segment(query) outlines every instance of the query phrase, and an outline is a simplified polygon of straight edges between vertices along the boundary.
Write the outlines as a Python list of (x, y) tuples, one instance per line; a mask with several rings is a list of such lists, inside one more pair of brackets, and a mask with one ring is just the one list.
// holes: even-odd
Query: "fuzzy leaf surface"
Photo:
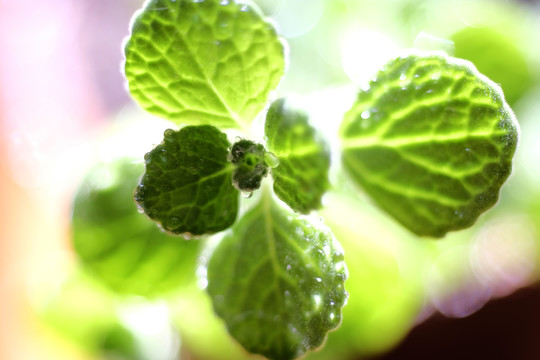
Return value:
[(210, 258), (207, 270), (208, 282), (207, 290), (212, 300), (216, 313), (224, 320), (231, 335), (250, 352), (264, 355), (270, 359), (293, 359), (322, 344), (328, 331), (336, 328), (341, 322), (341, 309), (348, 297), (343, 285), (347, 275), (342, 249), (329, 230), (322, 225), (312, 224), (307, 218), (297, 215), (274, 201), (270, 192), (266, 191), (257, 205), (253, 208), (233, 227), (231, 232), (220, 242)]
[(133, 190), (144, 169), (143, 164), (135, 164), (131, 159), (122, 159), (109, 164), (100, 164), (91, 170), (81, 185), (74, 202), (72, 229), (72, 239), (75, 250), (85, 268), (95, 277), (118, 293), (146, 296), (158, 296), (195, 281), (196, 260), (199, 253), (200, 243), (187, 241), (166, 234), (158, 229), (152, 221), (138, 213), (137, 208), (133, 201)]
[(268, 150), (278, 157), (279, 165), (272, 170), (274, 181), (274, 190), (277, 196), (286, 203), (294, 210), (302, 214), (321, 207), (321, 198), (329, 187), (328, 173), (330, 164), (330, 154), (329, 149), (324, 139), (318, 131), (309, 124), (307, 113), (289, 105), (285, 99), (279, 99), (272, 104), (268, 112), (265, 125), (265, 132)]
[(135, 191), (134, 199), (147, 216), (161, 225), (164, 230), (173, 234), (199, 235), (221, 231), (232, 225), (237, 215), (239, 193), (232, 185), (231, 175), (234, 167), (227, 159), (229, 144), (226, 135), (212, 126), (205, 125), (201, 126), (187, 126), (178, 131), (169, 129), (165, 131), (164, 141), (145, 155), (146, 171)]
[(203, 1), (187, 0), (152, 0), (140, 11), (134, 20), (131, 35), (125, 46), (125, 70), (130, 92), (143, 108), (152, 113), (180, 124), (200, 125), (209, 124), (222, 128), (241, 128), (249, 125), (263, 108), (270, 92), (277, 86), (284, 72), (284, 48), (273, 27), (250, 5), (230, 0), (207, 0)]
[(357, 184), (361, 185), (377, 204), (411, 231), (422, 236), (442, 237), (446, 232), (471, 226), (482, 213), (495, 204), (501, 187), (511, 172), (511, 165), (518, 138), (518, 125), (512, 111), (505, 101), (501, 88), (479, 73), (471, 63), (434, 53), (428, 53), (401, 57), (389, 62), (370, 84), (369, 89), (361, 91), (354, 106), (346, 115), (341, 128), (344, 166)]

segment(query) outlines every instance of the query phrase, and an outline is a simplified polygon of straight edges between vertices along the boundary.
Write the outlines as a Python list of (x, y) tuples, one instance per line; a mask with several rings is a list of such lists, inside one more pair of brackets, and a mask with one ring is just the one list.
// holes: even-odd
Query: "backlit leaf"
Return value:
[(230, 0), (150, 0), (134, 20), (131, 35), (125, 46), (125, 71), (131, 93), (141, 106), (150, 112), (180, 124), (190, 124), (194, 125), (209, 124), (222, 128), (243, 127), (251, 123), (263, 108), (269, 94), (278, 84), (284, 72), (284, 49), (273, 27), (250, 5)]
[(292, 107), (283, 99), (279, 99), (272, 104), (268, 112), (265, 125), (265, 134), (267, 138), (268, 151), (272, 152), (278, 159), (278, 166), (272, 169), (272, 173), (274, 180), (274, 190), (277, 196), (297, 212), (305, 213), (321, 207), (321, 198), (329, 187), (328, 174), (330, 163), (330, 155), (328, 147), (320, 133), (308, 123), (308, 113)]
[(351, 176), (383, 209), (416, 234), (437, 237), (443, 236), (446, 232), (471, 226), (480, 214), (495, 204), (500, 188), (511, 172), (511, 163), (518, 139), (518, 124), (499, 87), (478, 72), (471, 63), (437, 54), (426, 54), (401, 57), (389, 62), (370, 84), (369, 89), (361, 91), (352, 109), (346, 114), (341, 130), (344, 166)]
[(341, 247), (329, 230), (321, 224), (314, 224), (307, 218), (297, 215), (274, 201), (269, 190), (263, 193), (259, 203), (245, 215), (219, 244), (210, 258), (207, 271), (209, 292), (216, 312), (224, 320), (231, 335), (250, 352), (261, 354), (271, 359), (293, 359), (322, 344), (328, 331), (337, 327), (341, 320), (341, 309), (348, 297), (343, 285), (347, 275)]

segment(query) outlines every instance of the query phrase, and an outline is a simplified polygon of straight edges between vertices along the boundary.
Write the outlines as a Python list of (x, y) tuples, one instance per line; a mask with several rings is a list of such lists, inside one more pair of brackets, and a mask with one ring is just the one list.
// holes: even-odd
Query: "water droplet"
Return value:
[(289, 263), (286, 268), (289, 272), (290, 271), (292, 267), (291, 266)]
[(334, 320), (335, 316), (335, 314), (334, 313), (330, 313), (330, 319), (333, 320)]
[(322, 279), (320, 278), (316, 278), (316, 281), (320, 283), (321, 281), (322, 283)]
[(228, 5), (229, 4), (229, 0), (222, 0), (220, 3), (220, 5)]
[(166, 228), (169, 230), (173, 230), (178, 227), (178, 226), (181, 222), (180, 218), (176, 217), (172, 217), (167, 220)]
[(284, 293), (285, 297), (290, 297), (291, 294), (290, 293), (287, 289)]
[(198, 237), (189, 232), (185, 232), (187, 233), (183, 233), (182, 236), (185, 240), (191, 240), (196, 238)]
[(242, 196), (242, 197), (247, 198), (251, 198), (253, 195), (253, 191), (243, 191), (241, 192)]
[(407, 79), (407, 77), (405, 73), (402, 73), (400, 76), (399, 80), (403, 80), (402, 81)]
[(367, 111), (363, 111), (361, 114), (361, 118), (363, 119), (367, 119), (371, 116), (371, 112), (366, 110)]
[(173, 140), (173, 135), (174, 137), (175, 131), (172, 129), (167, 129), (166, 131), (165, 129), (164, 136), (165, 140), (169, 141)]
[(142, 206), (138, 205), (137, 207), (137, 211), (142, 214), (144, 213), (144, 208)]
[(326, 255), (329, 256), (331, 252), (331, 249), (329, 245), (325, 245), (324, 247), (323, 245), (323, 250)]
[(279, 158), (274, 154), (271, 152), (266, 152), (264, 156), (264, 160), (266, 164), (267, 165), (271, 168), (275, 168), (279, 166), (280, 162)]
[(334, 306), (335, 304), (335, 302), (334, 301), (330, 301), (329, 305), (330, 303), (330, 306)]

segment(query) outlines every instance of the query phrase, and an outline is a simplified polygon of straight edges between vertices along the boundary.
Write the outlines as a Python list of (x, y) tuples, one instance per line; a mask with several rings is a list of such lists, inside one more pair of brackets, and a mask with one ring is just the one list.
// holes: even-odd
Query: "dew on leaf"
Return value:
[[(208, 290), (216, 312), (225, 322), (232, 336), (249, 351), (273, 359), (293, 359), (310, 350), (320, 347), (328, 331), (333, 329), (339, 324), (328, 320), (331, 312), (339, 317), (346, 294), (343, 288), (344, 278), (336, 276), (335, 263), (343, 261), (342, 255), (322, 256), (316, 251), (329, 244), (332, 251), (340, 247), (328, 229), (317, 226), (308, 226), (310, 218), (294, 214), (291, 209), (276, 201), (269, 189), (265, 189), (255, 205), (233, 227), (231, 232), (222, 239), (213, 252), (208, 264)], [(215, 300), (215, 295), (224, 295), (224, 302), (218, 304)], [(265, 291), (260, 291), (262, 284), (275, 284), (266, 287)], [(248, 315), (251, 320), (246, 322), (238, 321)], [(279, 307), (270, 299), (281, 299)], [(336, 302), (331, 308), (327, 306), (331, 301)], [(237, 294), (250, 294), (246, 298)], [(248, 281), (256, 276), (258, 281)], [(286, 355), (282, 352), (284, 348), (288, 349)], [(262, 263), (266, 267), (260, 272)], [(254, 324), (259, 327), (254, 331)]]
[(169, 129), (165, 130), (164, 134), (164, 138), (167, 140), (172, 140), (173, 136), (174, 138), (175, 131), (172, 129)]
[(323, 245), (323, 250), (326, 256), (330, 256), (331, 253), (331, 249), (329, 245), (325, 245), (324, 247)]
[(279, 166), (280, 162), (279, 158), (273, 153), (271, 152), (266, 152), (264, 158), (266, 164), (271, 168), (275, 168)]
[(252, 197), (254, 192), (252, 191), (242, 191), (241, 194), (243, 198), (247, 198), (248, 199)]

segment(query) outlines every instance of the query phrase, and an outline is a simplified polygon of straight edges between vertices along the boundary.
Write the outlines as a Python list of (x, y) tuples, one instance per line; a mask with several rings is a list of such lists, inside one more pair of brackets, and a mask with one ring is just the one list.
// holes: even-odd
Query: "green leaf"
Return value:
[(74, 202), (72, 227), (74, 247), (84, 266), (97, 278), (117, 292), (149, 296), (153, 296), (177, 289), (194, 281), (195, 277), (196, 259), (199, 252), (199, 244), (172, 237), (159, 230), (152, 221), (139, 214), (133, 200), (133, 190), (143, 170), (143, 164), (136, 164), (128, 159), (123, 159), (116, 162), (98, 165), (91, 170), (81, 185)]
[(238, 190), (246, 192), (252, 192), (260, 188), (262, 179), (268, 174), (268, 166), (265, 161), (266, 150), (263, 145), (255, 143), (253, 141), (242, 139), (235, 143), (231, 149), (231, 161), (236, 167), (233, 174), (233, 184)]
[(533, 74), (528, 63), (526, 55), (519, 45), (519, 41), (525, 40), (512, 35), (511, 32), (505, 31), (498, 26), (493, 28), (487, 27), (466, 27), (457, 32), (452, 35), (451, 39), (455, 44), (455, 56), (473, 62), (478, 69), (480, 71), (502, 87), (507, 101), (512, 105), (527, 93), (534, 84)]
[(356, 103), (346, 115), (341, 129), (344, 167), (358, 184), (374, 199), (376, 203), (414, 233), (424, 236), (442, 237), (446, 232), (471, 226), (480, 214), (495, 204), (500, 188), (511, 172), (511, 163), (518, 139), (518, 124), (499, 87), (477, 71), (471, 63), (437, 54), (425, 54), (398, 58), (388, 63), (370, 84), (369, 89), (359, 93)]
[(341, 247), (326, 227), (313, 225), (307, 218), (296, 215), (273, 201), (271, 192), (267, 190), (263, 194), (261, 201), (242, 218), (219, 244), (210, 258), (207, 269), (208, 285), (207, 290), (212, 299), (215, 311), (224, 320), (231, 335), (250, 352), (261, 354), (271, 359), (293, 359), (322, 344), (328, 332), (340, 324), (342, 307), (348, 297), (343, 285), (347, 275)]
[(173, 234), (183, 234), (187, 236), (214, 233), (228, 228), (235, 220), (238, 208), (238, 192), (232, 185), (231, 174), (235, 167), (227, 161), (229, 143), (225, 134), (211, 126), (187, 126), (178, 131), (169, 129), (165, 131), (163, 142), (145, 155), (146, 171), (135, 191), (134, 197), (143, 212), (161, 225), (164, 230)]
[(251, 123), (263, 108), (271, 91), (276, 88), (284, 72), (284, 48), (273, 27), (261, 17), (258, 10), (246, 4), (228, 0), (150, 0), (134, 20), (131, 35), (125, 46), (125, 73), (128, 80), (130, 92), (143, 108), (152, 113), (181, 124), (190, 124), (194, 125), (209, 124), (222, 128), (245, 127)]
[(293, 210), (304, 213), (321, 207), (321, 198), (329, 187), (328, 174), (330, 163), (330, 155), (328, 147), (320, 133), (309, 124), (308, 116), (305, 112), (290, 106), (285, 99), (279, 99), (272, 104), (267, 114), (265, 129), (268, 150), (278, 157), (279, 165), (272, 170), (274, 181), (274, 190), (277, 196), (289, 205)]

